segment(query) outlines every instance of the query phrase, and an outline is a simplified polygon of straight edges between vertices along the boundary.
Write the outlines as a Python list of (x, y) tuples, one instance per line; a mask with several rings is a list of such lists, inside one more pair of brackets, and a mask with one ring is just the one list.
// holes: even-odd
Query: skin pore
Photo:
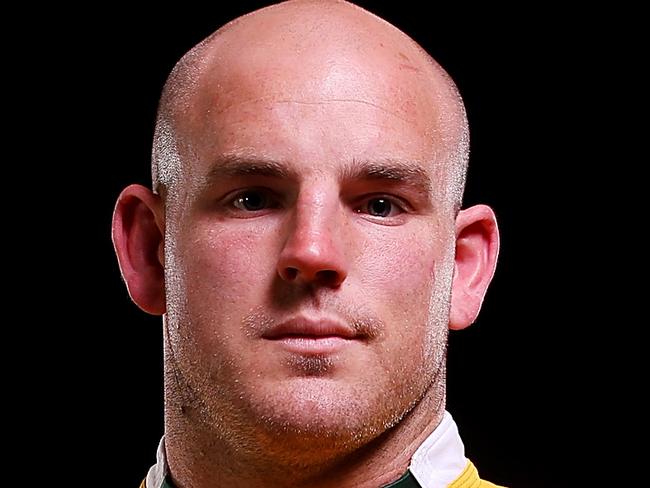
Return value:
[(228, 24), (184, 57), (171, 75), (162, 98), (154, 146), (154, 184), (159, 194), (135, 184), (121, 193), (114, 216), (113, 237), (123, 275), (132, 298), (146, 312), (164, 315), (165, 385), (165, 446), (172, 477), (179, 488), (219, 486), (315, 487), (382, 486), (402, 476), (415, 450), (439, 423), (444, 412), (447, 330), (469, 326), (477, 315), (496, 262), (499, 236), (491, 209), (481, 205), (458, 212), (467, 148), (467, 127), (462, 104), (450, 79), (412, 40), (382, 20), (351, 4), (335, 1), (293, 1), (262, 9)]

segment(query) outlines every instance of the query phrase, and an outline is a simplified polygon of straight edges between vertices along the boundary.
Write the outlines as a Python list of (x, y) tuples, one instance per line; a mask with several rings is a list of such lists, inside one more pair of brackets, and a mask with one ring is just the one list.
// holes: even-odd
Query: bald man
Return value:
[(357, 6), (341, 1), (295, 1), (264, 8), (227, 24), (186, 54), (174, 68), (165, 86), (158, 113), (153, 152), (153, 191), (135, 184), (121, 192), (114, 215), (113, 238), (123, 277), (134, 302), (147, 313), (163, 316), (165, 391), (165, 431), (156, 463), (141, 486), (149, 488), (266, 487), (491, 487), (466, 458), (456, 425), (445, 407), (445, 366), (448, 330), (465, 328), (475, 320), (495, 268), (499, 237), (493, 211), (482, 205), (460, 210), (468, 155), (468, 128), (462, 101), (450, 77), (415, 42), (394, 27)]

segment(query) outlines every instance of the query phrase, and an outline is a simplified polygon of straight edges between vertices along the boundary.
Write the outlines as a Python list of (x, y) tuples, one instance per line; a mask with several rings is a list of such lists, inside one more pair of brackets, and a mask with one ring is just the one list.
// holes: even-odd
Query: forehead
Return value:
[(300, 163), (304, 168), (321, 169), (355, 160), (382, 160), (435, 161), (446, 149), (445, 127), (441, 122), (449, 101), (441, 78), (415, 45), (384, 37), (366, 36), (363, 43), (354, 39), (328, 39), (328, 43), (312, 40), (270, 43), (253, 32), (242, 32), (250, 37), (246, 44), (237, 43), (229, 35), (207, 53), (190, 102), (176, 118), (183, 138), (191, 148), (199, 175), (209, 169), (210, 162), (225, 153), (260, 155), (270, 159)]

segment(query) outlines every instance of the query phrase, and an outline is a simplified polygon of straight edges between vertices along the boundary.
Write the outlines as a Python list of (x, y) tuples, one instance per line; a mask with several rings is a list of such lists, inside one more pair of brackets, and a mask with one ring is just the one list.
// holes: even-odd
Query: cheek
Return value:
[(402, 235), (387, 239), (368, 239), (364, 247), (365, 251), (360, 257), (358, 267), (361, 278), (361, 294), (371, 302), (386, 325), (386, 345), (396, 352), (406, 347), (411, 348), (416, 344), (427, 340), (427, 326), (431, 324), (432, 298), (437, 289), (436, 282), (438, 265), (443, 259), (442, 247), (429, 239), (425, 239), (420, 235), (415, 234), (406, 238)]
[(425, 292), (432, 289), (435, 274), (434, 270), (439, 254), (437, 246), (423, 239), (416, 234), (412, 234), (407, 237), (397, 235), (390, 238), (368, 238), (360, 248), (365, 250), (360, 256), (357, 266), (363, 278), (364, 285), (371, 289), (377, 289), (381, 295), (388, 294), (397, 298), (417, 292), (417, 296), (421, 296), (420, 291)]
[(183, 277), (180, 284), (185, 296), (185, 306), (193, 322), (218, 323), (223, 327), (228, 327), (230, 323), (239, 324), (244, 315), (259, 302), (273, 276), (274, 264), (272, 258), (274, 251), (273, 240), (263, 228), (254, 230), (240, 228), (207, 226), (196, 228), (186, 234), (192, 237), (181, 241), (177, 253), (182, 260), (179, 264)]

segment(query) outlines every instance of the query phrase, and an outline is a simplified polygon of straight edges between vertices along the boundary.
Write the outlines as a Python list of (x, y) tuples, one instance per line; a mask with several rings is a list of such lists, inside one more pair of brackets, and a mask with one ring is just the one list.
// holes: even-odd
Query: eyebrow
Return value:
[[(428, 173), (420, 163), (391, 159), (369, 160), (371, 161), (353, 159), (351, 163), (344, 165), (340, 175), (342, 181), (383, 181), (406, 186), (425, 194), (429, 194), (432, 190), (431, 180)], [(209, 185), (222, 179), (252, 176), (260, 176), (281, 179), (297, 179), (297, 174), (287, 164), (260, 156), (246, 157), (235, 155), (223, 155), (214, 160), (204, 182)]]
[(385, 181), (410, 187), (422, 193), (429, 194), (432, 190), (431, 180), (428, 173), (421, 164), (415, 162), (390, 159), (383, 159), (381, 160), (363, 161), (355, 160), (344, 168), (342, 176), (344, 180), (361, 181)]
[(286, 179), (295, 176), (294, 172), (289, 170), (285, 164), (272, 160), (261, 157), (246, 157), (230, 155), (218, 157), (213, 163), (206, 176), (206, 183), (209, 184), (224, 178), (232, 178), (250, 176), (262, 176), (281, 179)]

